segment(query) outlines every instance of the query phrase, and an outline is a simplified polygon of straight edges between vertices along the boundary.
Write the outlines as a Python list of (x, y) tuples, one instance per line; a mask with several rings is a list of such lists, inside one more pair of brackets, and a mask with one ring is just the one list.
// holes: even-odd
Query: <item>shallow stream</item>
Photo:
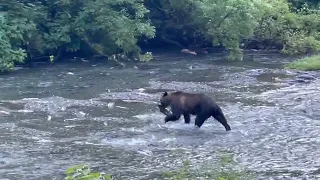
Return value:
[[(320, 86), (319, 73), (302, 73), (282, 69), (282, 65), (289, 61), (275, 54), (248, 53), (244, 62), (226, 62), (214, 55), (208, 55), (196, 57), (170, 53), (155, 53), (156, 60), (146, 63), (133, 64), (127, 63), (125, 67), (116, 67), (100, 62), (65, 63), (51, 66), (20, 70), (16, 73), (0, 76), (0, 178), (5, 179), (62, 179), (67, 168), (75, 164), (88, 164), (97, 170), (112, 174), (119, 179), (161, 179), (161, 173), (181, 167), (180, 155), (177, 150), (182, 149), (184, 157), (190, 160), (192, 165), (208, 165), (216, 163), (220, 151), (232, 151), (240, 165), (258, 173), (260, 179), (320, 179)], [(194, 116), (188, 126), (181, 121), (164, 124), (164, 115), (159, 112), (156, 105), (162, 92), (180, 90), (205, 93), (215, 99), (222, 108), (232, 129), (229, 133), (221, 125), (210, 117), (199, 130), (194, 125)]]

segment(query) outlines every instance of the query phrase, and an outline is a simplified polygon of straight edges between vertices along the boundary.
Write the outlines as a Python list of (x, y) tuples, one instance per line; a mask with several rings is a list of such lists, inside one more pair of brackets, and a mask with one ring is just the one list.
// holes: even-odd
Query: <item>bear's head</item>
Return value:
[(169, 106), (171, 103), (171, 95), (169, 93), (165, 92), (164, 92), (160, 99), (160, 103), (163, 108), (164, 106), (164, 108)]

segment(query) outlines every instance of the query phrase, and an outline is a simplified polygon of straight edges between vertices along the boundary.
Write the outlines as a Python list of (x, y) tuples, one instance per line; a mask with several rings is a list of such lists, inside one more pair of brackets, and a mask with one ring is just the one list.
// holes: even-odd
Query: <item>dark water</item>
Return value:
[[(126, 67), (114, 67), (100, 63), (80, 63), (60, 64), (50, 67), (20, 70), (16, 73), (0, 77), (0, 177), (11, 179), (62, 179), (64, 171), (72, 165), (86, 163), (97, 170), (114, 174), (117, 179), (161, 179), (161, 172), (178, 167), (182, 156), (189, 159), (193, 165), (215, 164), (220, 151), (232, 151), (240, 164), (259, 174), (259, 179), (320, 179), (320, 109), (320, 81), (316, 80), (306, 83), (289, 83), (302, 73), (281, 69), (286, 60), (273, 54), (254, 54), (249, 56), (252, 61), (227, 63), (218, 57), (209, 56), (197, 57), (161, 53), (153, 55), (158, 59), (149, 63), (133, 64), (126, 64)], [(164, 124), (164, 115), (159, 113), (156, 104), (161, 93), (166, 90), (182, 90), (192, 92), (203, 92), (213, 97), (222, 108), (232, 128), (231, 132), (226, 132), (222, 125), (212, 119), (207, 120), (200, 130), (194, 127), (194, 117), (192, 117), (192, 124), (186, 125), (181, 121)]]

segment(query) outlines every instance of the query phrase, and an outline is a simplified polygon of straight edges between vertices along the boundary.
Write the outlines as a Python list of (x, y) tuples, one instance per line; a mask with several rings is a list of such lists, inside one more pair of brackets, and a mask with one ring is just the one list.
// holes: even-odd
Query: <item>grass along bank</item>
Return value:
[[(162, 178), (168, 180), (178, 180), (193, 179), (197, 179), (201, 178), (201, 179), (224, 180), (252, 180), (256, 179), (255, 174), (249, 171), (244, 167), (236, 169), (233, 168), (238, 164), (234, 159), (234, 154), (230, 153), (222, 152), (220, 154), (219, 161), (209, 167), (203, 166), (201, 165), (194, 169), (189, 160), (182, 157), (180, 159), (183, 164), (183, 166), (179, 168), (175, 171), (166, 171), (162, 173)], [(65, 171), (66, 176), (63, 180), (105, 180), (120, 179), (115, 176), (108, 174), (97, 172), (92, 172), (88, 165), (74, 165)], [(182, 153), (182, 150), (177, 150)]]
[(305, 57), (293, 62), (286, 65), (285, 68), (292, 69), (307, 71), (313, 71), (320, 70), (320, 55), (312, 55), (314, 56), (306, 57)]

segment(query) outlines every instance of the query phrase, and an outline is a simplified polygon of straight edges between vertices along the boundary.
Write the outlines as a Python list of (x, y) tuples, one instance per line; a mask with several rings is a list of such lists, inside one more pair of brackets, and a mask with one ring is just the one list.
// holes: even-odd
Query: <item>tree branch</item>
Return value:
[(219, 28), (224, 21), (231, 15), (236, 12), (233, 12), (236, 10), (233, 10), (231, 11), (226, 15), (222, 18), (216, 27), (217, 28)]

